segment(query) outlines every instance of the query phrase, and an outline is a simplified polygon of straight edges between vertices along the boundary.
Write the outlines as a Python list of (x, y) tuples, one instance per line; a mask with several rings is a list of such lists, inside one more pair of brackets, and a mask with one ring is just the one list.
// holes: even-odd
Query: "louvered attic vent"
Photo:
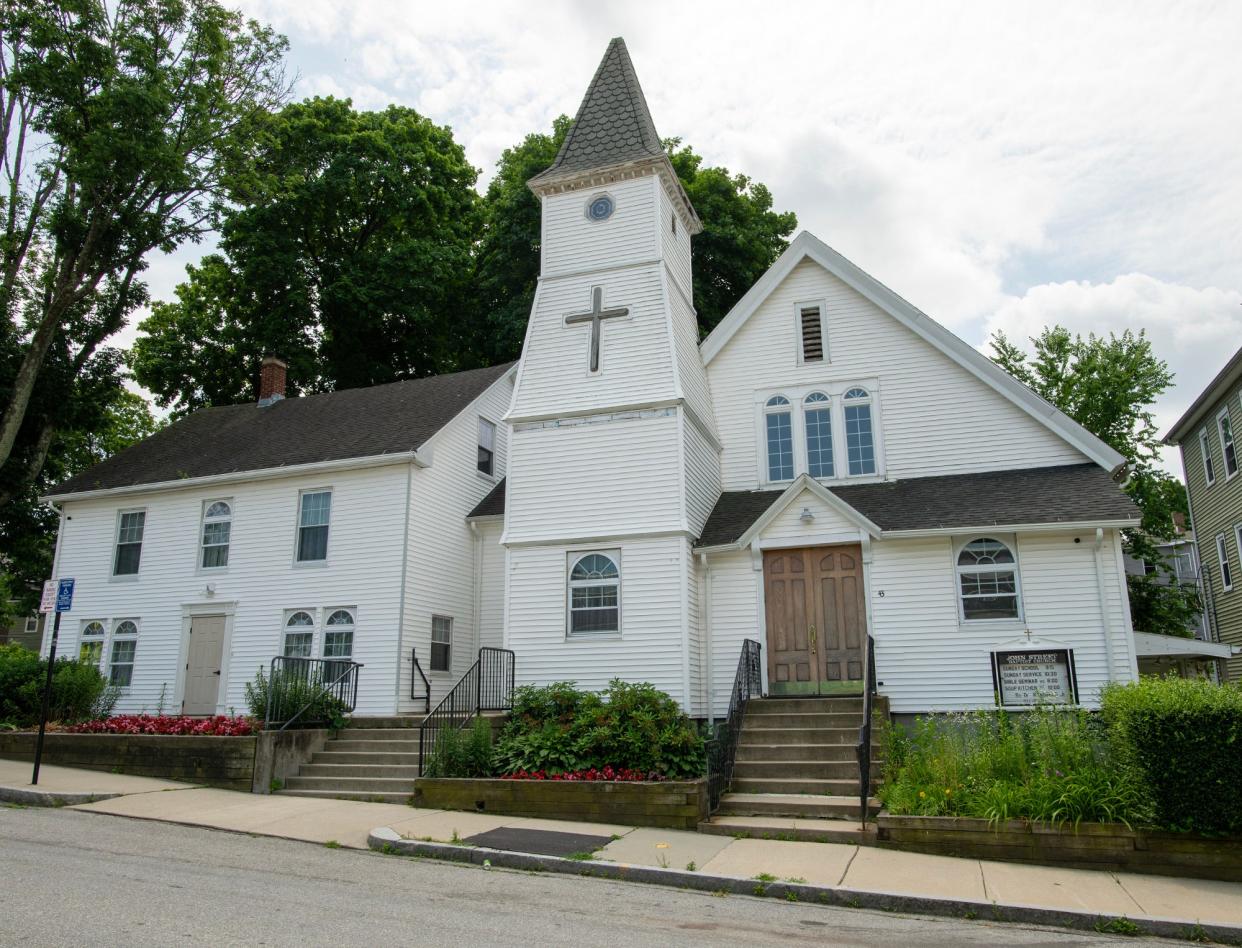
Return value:
[(800, 313), (803, 362), (809, 362), (823, 361), (824, 355), (821, 315), (819, 306), (802, 308)]

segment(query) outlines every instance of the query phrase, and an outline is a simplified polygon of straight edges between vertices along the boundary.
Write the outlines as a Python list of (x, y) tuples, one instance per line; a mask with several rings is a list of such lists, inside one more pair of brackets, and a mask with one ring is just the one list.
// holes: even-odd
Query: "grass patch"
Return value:
[(1094, 926), (1096, 931), (1101, 933), (1128, 936), (1137, 936), (1143, 934), (1143, 928), (1124, 916), (1119, 918), (1099, 919)]
[(776, 876), (766, 872), (762, 872), (752, 877), (752, 878), (760, 882), (769, 883), (777, 881), (777, 877)]
[(342, 848), (341, 844), (335, 840), (328, 840), (323, 843), (324, 847), (330, 849), (338, 849)]

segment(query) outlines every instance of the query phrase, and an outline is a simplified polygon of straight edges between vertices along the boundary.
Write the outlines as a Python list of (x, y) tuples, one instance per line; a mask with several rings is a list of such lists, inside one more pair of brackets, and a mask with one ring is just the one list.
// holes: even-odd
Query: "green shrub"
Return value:
[[(119, 696), (119, 690), (109, 685), (97, 666), (63, 656), (55, 661), (49, 720), (70, 724), (109, 716)], [(31, 727), (39, 722), (48, 663), (32, 651), (17, 645), (2, 645), (0, 649), (0, 721), (20, 727)]]
[(1106, 686), (1102, 696), (1102, 713), (1114, 741), (1151, 788), (1158, 824), (1168, 829), (1212, 833), (1242, 833), (1242, 685), (1217, 685), (1203, 679), (1143, 678), (1134, 683)]
[(1040, 708), (1017, 715), (1001, 711), (927, 717), (918, 721), (911, 735), (891, 726), (886, 734), (886, 775), (878, 795), (885, 806), (895, 814), (970, 816), (992, 820), (1025, 819), (1060, 823), (1097, 822), (1148, 823), (1153, 815), (1150, 799), (1140, 774), (1113, 750), (1102, 723), (1082, 709)]
[(493, 776), (494, 771), (491, 723), (486, 718), (476, 717), (468, 730), (451, 727), (440, 728), (435, 746), (423, 768), (424, 775), (428, 777), (473, 778)]
[(496, 765), (502, 774), (522, 771), (556, 773), (609, 766), (636, 770), (668, 777), (698, 777), (704, 773), (705, 755), (702, 735), (673, 699), (648, 683), (635, 684), (614, 680), (602, 695), (577, 689), (572, 683), (563, 682), (541, 687), (525, 686), (515, 690), (514, 711), (496, 746)]
[(322, 676), (317, 670), (308, 675), (295, 670), (289, 670), (270, 679), (261, 667), (252, 681), (245, 684), (244, 691), (250, 716), (257, 721), (266, 722), (269, 704), (276, 702), (273, 709), (274, 720), (281, 722), (305, 708), (295, 723), (298, 726), (325, 725), (334, 731), (344, 727), (349, 710), (346, 704), (332, 694), (322, 691)]

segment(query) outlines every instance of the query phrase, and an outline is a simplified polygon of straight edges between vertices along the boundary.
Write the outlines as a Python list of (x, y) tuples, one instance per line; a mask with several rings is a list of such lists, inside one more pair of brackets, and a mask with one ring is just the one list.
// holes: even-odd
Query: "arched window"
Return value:
[(991, 537), (973, 539), (962, 547), (956, 560), (963, 620), (996, 619), (1015, 619), (1020, 617), (1019, 595), (1016, 558), (1012, 550), (1006, 543)]
[(354, 634), (354, 614), (348, 609), (338, 609), (331, 612), (325, 625), (323, 652), (325, 658), (350, 658), (352, 654), (352, 646)]
[(309, 612), (302, 610), (291, 612), (287, 617), (285, 623), (283, 654), (288, 657), (310, 658), (313, 653), (314, 620)]
[(848, 475), (853, 476), (872, 475), (876, 473), (876, 468), (870, 394), (863, 388), (855, 387), (847, 391), (844, 396), (844, 413), (848, 467)]
[(114, 628), (109, 666), (109, 678), (110, 684), (120, 688), (128, 687), (132, 681), (138, 631), (137, 622), (126, 619), (118, 622)]
[(831, 478), (835, 476), (830, 405), (828, 396), (820, 392), (813, 392), (804, 398), (804, 412), (806, 439), (808, 472), (811, 477), (820, 478)]
[(619, 617), (620, 609), (619, 589), (620, 585), (619, 554), (615, 552), (593, 552), (579, 555), (572, 562), (569, 577), (569, 634), (615, 633), (620, 631)]
[(201, 544), (201, 567), (205, 569), (221, 568), (227, 566), (230, 546), (232, 513), (230, 504), (224, 501), (214, 501), (206, 507), (203, 520)]
[(84, 623), (81, 630), (79, 652), (79, 660), (98, 666), (102, 656), (105, 631), (102, 622), (95, 620)]
[(792, 414), (789, 400), (780, 394), (768, 399), (765, 408), (765, 420), (768, 468), (768, 480), (773, 481), (793, 480), (794, 466), (792, 423)]

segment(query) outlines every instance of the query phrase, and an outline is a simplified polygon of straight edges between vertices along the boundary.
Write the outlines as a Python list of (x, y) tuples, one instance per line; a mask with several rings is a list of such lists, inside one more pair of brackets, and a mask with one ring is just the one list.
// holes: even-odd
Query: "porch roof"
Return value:
[[(892, 482), (830, 486), (825, 489), (886, 533), (1081, 523), (1138, 524), (1140, 512), (1103, 468), (1095, 464), (1075, 465), (912, 478)], [(711, 514), (696, 545), (699, 549), (734, 545), (785, 494), (784, 490), (723, 492)]]

